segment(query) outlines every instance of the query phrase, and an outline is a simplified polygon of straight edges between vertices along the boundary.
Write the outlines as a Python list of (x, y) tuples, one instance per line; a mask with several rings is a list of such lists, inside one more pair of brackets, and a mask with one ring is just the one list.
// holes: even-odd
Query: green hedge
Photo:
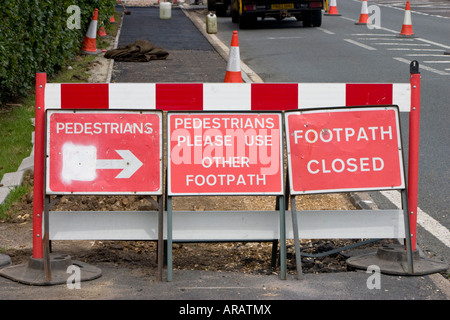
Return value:
[[(0, 105), (13, 97), (25, 95), (34, 85), (36, 72), (45, 72), (50, 76), (54, 75), (66, 62), (79, 52), (88, 27), (95, 9), (99, 8), (99, 25), (102, 21), (106, 26), (109, 22), (109, 18), (114, 12), (115, 0), (3, 0), (0, 9)], [(67, 8), (71, 5), (77, 5), (80, 9), (80, 29), (71, 29), (67, 27), (67, 21), (73, 12), (67, 13)]]

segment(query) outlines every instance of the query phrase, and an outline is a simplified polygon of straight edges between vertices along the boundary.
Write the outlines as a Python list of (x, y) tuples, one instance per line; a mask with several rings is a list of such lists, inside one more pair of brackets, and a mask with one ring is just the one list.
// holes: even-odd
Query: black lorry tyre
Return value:
[(216, 11), (216, 1), (214, 0), (208, 0), (207, 3), (208, 12), (209, 11)]
[(312, 23), (312, 12), (310, 11), (304, 11), (302, 17), (303, 15), (302, 19), (303, 23), (303, 27), (311, 27)]
[(216, 16), (219, 17), (226, 17), (227, 13), (227, 6), (228, 5), (220, 3), (222, 4), (216, 4)]
[(234, 9), (232, 5), (231, 10), (231, 14), (232, 22), (234, 23), (238, 23), (239, 21), (239, 14), (238, 10)]
[(311, 25), (314, 27), (320, 27), (322, 22), (322, 11), (320, 10), (313, 10), (311, 14)]
[(257, 16), (256, 15), (246, 14), (241, 14), (243, 15), (239, 15), (239, 28), (242, 29), (246, 29), (256, 24), (257, 18)]

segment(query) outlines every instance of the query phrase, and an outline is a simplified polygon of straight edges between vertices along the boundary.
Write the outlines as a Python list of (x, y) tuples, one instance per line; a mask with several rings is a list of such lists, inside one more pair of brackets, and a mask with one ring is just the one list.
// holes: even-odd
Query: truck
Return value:
[(262, 19), (269, 17), (275, 18), (276, 20), (280, 21), (288, 17), (295, 17), (297, 21), (302, 21), (304, 27), (320, 27), (322, 22), (322, 9), (324, 9), (324, 0), (208, 0), (208, 11), (215, 11), (216, 15), (220, 17), (226, 16), (229, 9), (231, 17), (233, 23), (238, 23), (241, 30), (252, 26), (256, 23), (258, 16)]

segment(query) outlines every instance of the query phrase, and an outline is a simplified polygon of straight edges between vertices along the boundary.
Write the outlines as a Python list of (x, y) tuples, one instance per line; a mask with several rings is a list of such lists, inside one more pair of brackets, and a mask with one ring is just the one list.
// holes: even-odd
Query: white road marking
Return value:
[(413, 56), (428, 57), (443, 57), (443, 55), (441, 54), (436, 55), (438, 54), (406, 54), (406, 56)]
[(397, 43), (373, 43), (376, 45), (393, 45), (410, 46), (418, 46), (429, 47), (432, 45), (428, 44), (422, 44), (406, 43), (399, 44)]
[(346, 41), (353, 44), (366, 49), (369, 50), (377, 50), (376, 48), (366, 45), (351, 39), (343, 39)]
[(329, 30), (319, 27), (315, 28), (315, 29), (331, 35), (334, 35), (335, 33)]
[(442, 63), (450, 63), (450, 60), (447, 60), (443, 61), (423, 61), (423, 63), (439, 63), (437, 64)]
[[(445, 227), (425, 212), (419, 208), (417, 210), (417, 223), (448, 247), (450, 247), (450, 230)], [(381, 191), (381, 194), (391, 201), (395, 205), (399, 208), (401, 207), (401, 194), (397, 191)]]
[(298, 39), (305, 38), (303, 37), (298, 36), (294, 37), (268, 37), (265, 39), (272, 40), (283, 40)]
[[(440, 75), (450, 75), (450, 73), (445, 72), (440, 70), (435, 69), (425, 65), (421, 65), (420, 68)], [(409, 64), (411, 63), (411, 61), (407, 59), (399, 57), (393, 57), (395, 60)]]
[(392, 51), (423, 51), (423, 52), (427, 51), (442, 52), (442, 49), (438, 49), (422, 48), (388, 48), (385, 50)]

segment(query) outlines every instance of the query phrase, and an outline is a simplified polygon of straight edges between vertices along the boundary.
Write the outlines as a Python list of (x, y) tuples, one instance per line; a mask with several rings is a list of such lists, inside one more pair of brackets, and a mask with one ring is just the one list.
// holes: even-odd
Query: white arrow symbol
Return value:
[(127, 150), (115, 150), (123, 159), (96, 159), (96, 169), (124, 169), (114, 178), (130, 178), (143, 164), (131, 151)]

